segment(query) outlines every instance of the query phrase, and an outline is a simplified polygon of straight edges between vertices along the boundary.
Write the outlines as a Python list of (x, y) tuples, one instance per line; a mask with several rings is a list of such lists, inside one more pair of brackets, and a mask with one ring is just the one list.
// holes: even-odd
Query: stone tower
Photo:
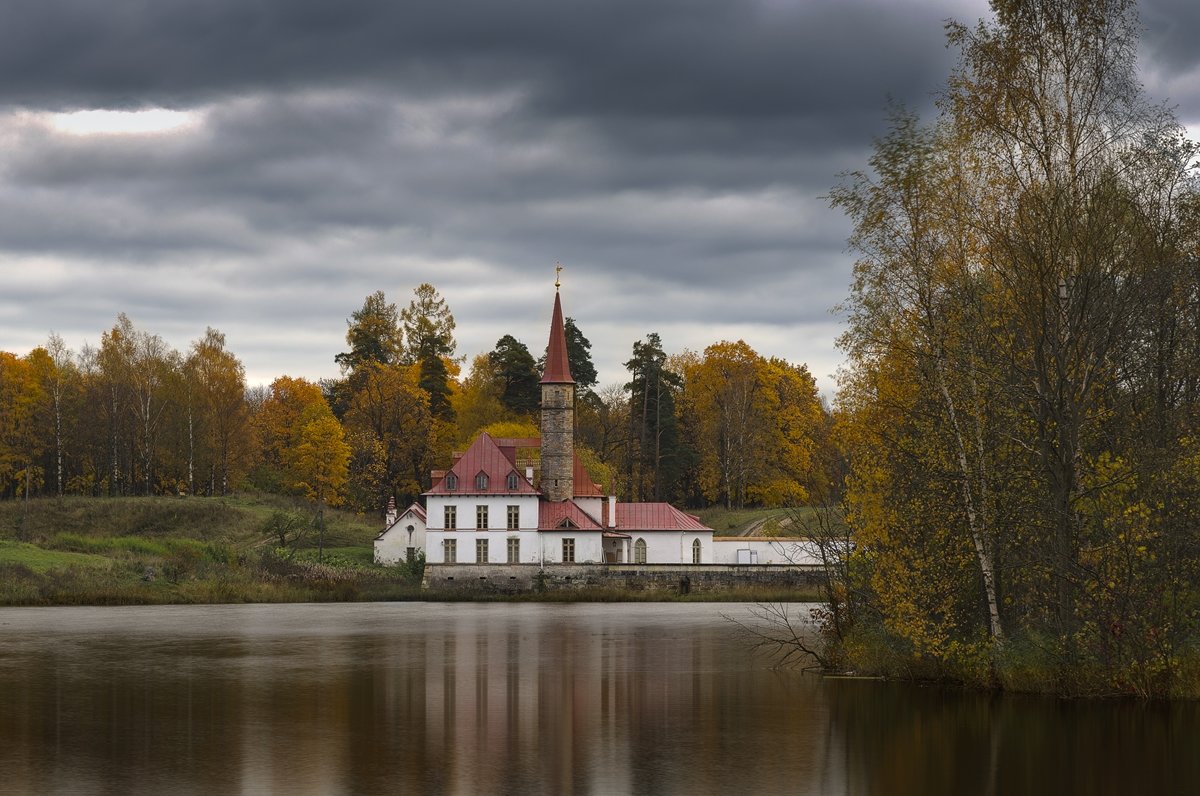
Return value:
[(573, 436), (574, 432), (573, 415), (575, 384), (570, 371), (560, 297), (556, 290), (545, 368), (541, 381), (541, 488), (550, 501), (570, 500), (573, 496)]

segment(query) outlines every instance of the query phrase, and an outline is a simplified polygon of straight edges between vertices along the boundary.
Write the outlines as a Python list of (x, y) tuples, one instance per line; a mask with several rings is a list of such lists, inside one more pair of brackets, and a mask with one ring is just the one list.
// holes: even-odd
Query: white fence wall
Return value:
[[(713, 554), (712, 563), (723, 564), (783, 564), (816, 565), (821, 562), (811, 554), (803, 539), (784, 537), (719, 537), (712, 542)], [(742, 555), (739, 561), (739, 551), (747, 551)]]

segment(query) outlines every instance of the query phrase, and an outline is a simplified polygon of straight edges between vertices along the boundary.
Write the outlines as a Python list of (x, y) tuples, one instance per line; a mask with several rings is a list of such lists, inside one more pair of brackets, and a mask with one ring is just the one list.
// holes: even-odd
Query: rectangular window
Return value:
[(507, 541), (507, 561), (511, 564), (515, 564), (520, 562), (520, 542), (519, 538), (509, 538)]
[(444, 530), (455, 530), (457, 526), (456, 521), (456, 506), (451, 505), (444, 507)]
[(444, 557), (444, 563), (456, 563), (457, 557), (457, 544), (455, 539), (448, 539), (443, 541)]
[(487, 530), (488, 526), (488, 506), (484, 505), (476, 505), (476, 530)]
[(476, 539), (476, 564), (484, 564), (488, 562), (488, 539)]
[(571, 563), (575, 562), (575, 538), (564, 538), (562, 541), (562, 559), (563, 563)]
[(415, 558), (416, 548), (412, 547), (408, 547), (406, 553), (406, 559), (409, 563), (413, 562)]
[(507, 530), (519, 530), (520, 516), (519, 506), (513, 505), (509, 505), (507, 508)]

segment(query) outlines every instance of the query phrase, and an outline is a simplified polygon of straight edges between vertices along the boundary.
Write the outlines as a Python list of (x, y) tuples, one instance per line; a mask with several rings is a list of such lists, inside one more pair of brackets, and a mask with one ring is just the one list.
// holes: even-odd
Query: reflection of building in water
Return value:
[(464, 453), (456, 453), (451, 468), (432, 472), (432, 487), (423, 495), (427, 505), (415, 504), (398, 514), (394, 500), (389, 503), (385, 529), (375, 541), (375, 560), (393, 564), (422, 552), (429, 564), (541, 565), (586, 563), (699, 565), (712, 564), (795, 564), (816, 562), (798, 560), (794, 548), (771, 539), (719, 538), (696, 517), (665, 503), (621, 503), (592, 481), (574, 448), (575, 383), (571, 375), (560, 297), (556, 291), (545, 365), (541, 381), (541, 438), (495, 438), (481, 433)]
[[(425, 726), (426, 759), (444, 761), (447, 792), (576, 793), (632, 793), (631, 772), (638, 771), (644, 787), (646, 776), (676, 777), (671, 765), (657, 763), (679, 753), (674, 744), (685, 738), (701, 742), (695, 753), (717, 756), (721, 745), (719, 696), (715, 692), (716, 651), (708, 634), (680, 634), (677, 644), (646, 644), (650, 629), (628, 631), (615, 616), (606, 627), (547, 618), (544, 612), (509, 611), (499, 605), (494, 612), (483, 611), (448, 622), (443, 635), (433, 634), (425, 648), (426, 695)], [(711, 733), (697, 735), (700, 727), (712, 727)]]

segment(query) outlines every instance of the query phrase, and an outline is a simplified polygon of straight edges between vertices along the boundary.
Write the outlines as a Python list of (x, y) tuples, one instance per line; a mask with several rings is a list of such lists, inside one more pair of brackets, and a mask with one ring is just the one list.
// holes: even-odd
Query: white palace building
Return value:
[(570, 372), (560, 297), (556, 291), (545, 367), (541, 380), (540, 438), (494, 438), (482, 432), (465, 452), (455, 454), (451, 468), (432, 472), (432, 487), (423, 495), (425, 506), (415, 503), (399, 513), (394, 500), (389, 502), (385, 527), (374, 543), (376, 562), (391, 565), (424, 552), (427, 564), (546, 565), (559, 564), (798, 564), (795, 545), (768, 538), (718, 537), (696, 517), (665, 503), (619, 502), (591, 480), (574, 450), (575, 383)]

